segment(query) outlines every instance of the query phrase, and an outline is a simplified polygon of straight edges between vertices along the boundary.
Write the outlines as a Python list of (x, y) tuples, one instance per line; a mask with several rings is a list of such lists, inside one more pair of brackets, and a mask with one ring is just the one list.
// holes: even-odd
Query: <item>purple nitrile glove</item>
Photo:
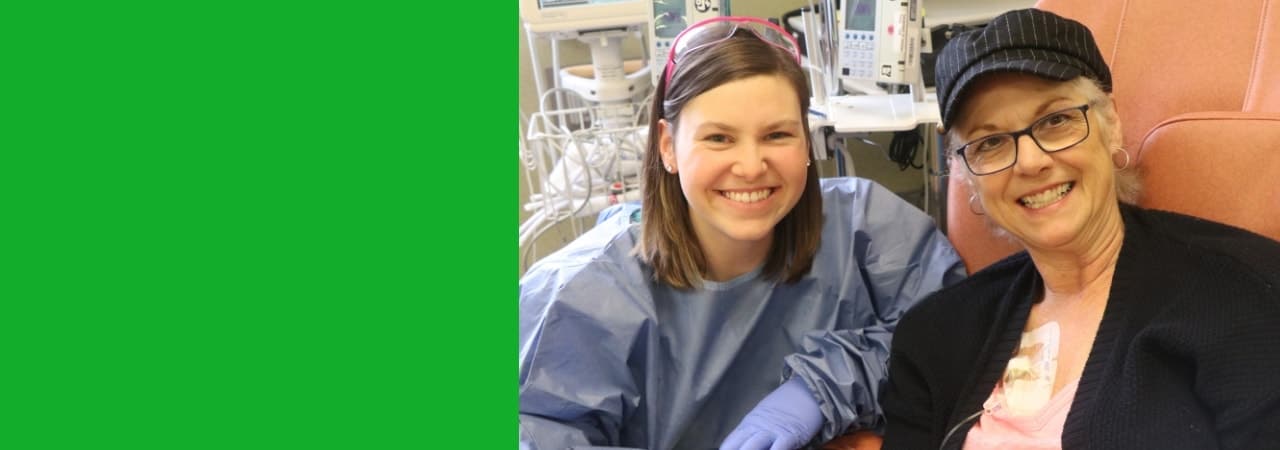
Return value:
[(824, 419), (816, 399), (801, 378), (793, 376), (758, 403), (728, 436), (721, 446), (721, 450), (791, 450), (800, 448), (809, 442), (819, 431)]

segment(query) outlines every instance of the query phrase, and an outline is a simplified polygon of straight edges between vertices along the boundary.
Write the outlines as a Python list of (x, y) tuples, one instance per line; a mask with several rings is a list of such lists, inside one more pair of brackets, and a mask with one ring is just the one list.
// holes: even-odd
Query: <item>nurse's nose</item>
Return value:
[(739, 150), (736, 161), (734, 162), (733, 173), (738, 176), (747, 179), (754, 179), (764, 174), (768, 169), (768, 165), (764, 157), (765, 155), (758, 144), (753, 143), (745, 143)]

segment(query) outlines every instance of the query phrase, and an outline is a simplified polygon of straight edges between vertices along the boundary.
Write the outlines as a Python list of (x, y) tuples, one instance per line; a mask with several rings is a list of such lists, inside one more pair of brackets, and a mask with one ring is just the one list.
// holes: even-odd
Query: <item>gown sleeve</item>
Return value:
[(520, 359), (519, 422), (521, 447), (533, 450), (618, 446), (626, 419), (638, 407), (642, 395), (637, 380), (643, 376), (628, 364), (645, 340), (645, 334), (652, 324), (652, 309), (644, 302), (642, 281), (628, 282), (617, 262), (599, 254), (607, 244), (589, 245), (591, 239), (607, 239), (615, 234), (604, 233), (597, 227), (564, 250), (533, 266), (520, 282)]
[[(866, 180), (858, 180), (852, 195), (824, 198), (824, 208), (828, 213), (827, 220), (841, 225), (836, 227), (824, 227), (823, 246), (835, 245), (844, 252), (819, 252), (833, 258), (853, 258), (854, 266), (845, 270), (843, 283), (856, 283), (858, 277), (864, 285), (874, 311), (869, 322), (852, 329), (812, 332), (805, 335), (802, 352), (785, 357), (784, 377), (794, 373), (803, 379), (817, 398), (825, 420), (819, 438), (824, 442), (853, 429), (867, 429), (882, 432), (885, 420), (878, 399), (881, 383), (887, 378), (890, 344), (898, 321), (906, 311), (930, 293), (965, 278), (964, 267), (957, 253), (930, 217), (886, 189)], [(821, 264), (838, 264), (832, 261), (815, 261), (815, 267)]]

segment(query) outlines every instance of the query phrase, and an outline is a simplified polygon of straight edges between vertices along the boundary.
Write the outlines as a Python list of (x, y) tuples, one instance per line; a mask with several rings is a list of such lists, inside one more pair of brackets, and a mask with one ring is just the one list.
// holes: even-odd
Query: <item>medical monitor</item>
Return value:
[(649, 23), (650, 0), (520, 0), (520, 14), (528, 29), (536, 33), (570, 31), (583, 32), (616, 28)]
[(844, 20), (845, 30), (871, 32), (875, 32), (876, 16), (876, 0), (848, 0), (848, 5), (845, 9), (846, 14)]
[(647, 11), (650, 16), (649, 27), (649, 39), (651, 50), (651, 58), (650, 67), (653, 84), (656, 87), (665, 68), (666, 59), (676, 37), (690, 25), (712, 17), (731, 15), (729, 0), (652, 0)]
[(904, 84), (910, 84), (918, 74), (919, 42), (922, 25), (918, 0), (846, 0), (839, 17), (840, 25), (837, 65), (838, 76), (847, 79)]

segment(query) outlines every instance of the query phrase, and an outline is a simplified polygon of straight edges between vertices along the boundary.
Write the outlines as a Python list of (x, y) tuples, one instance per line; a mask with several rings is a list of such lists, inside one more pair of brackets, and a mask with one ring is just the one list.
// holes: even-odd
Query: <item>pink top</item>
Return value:
[(1039, 412), (1029, 416), (1014, 416), (995, 399), (1002, 397), (1002, 384), (998, 383), (991, 397), (984, 406), (985, 410), (978, 422), (969, 430), (963, 449), (968, 450), (1001, 449), (1026, 450), (1062, 450), (1061, 437), (1064, 425), (1074, 397), (1079, 378), (1064, 387), (1051, 398)]

